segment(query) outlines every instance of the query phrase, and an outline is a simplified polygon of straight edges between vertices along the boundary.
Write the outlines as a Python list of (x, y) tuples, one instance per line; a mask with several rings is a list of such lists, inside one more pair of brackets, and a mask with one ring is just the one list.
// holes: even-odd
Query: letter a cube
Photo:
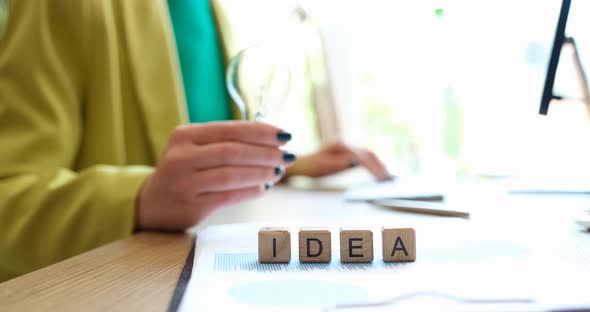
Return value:
[(383, 253), (383, 259), (385, 262), (404, 261), (415, 261), (416, 257), (416, 237), (414, 229), (410, 228), (390, 228), (382, 227)]

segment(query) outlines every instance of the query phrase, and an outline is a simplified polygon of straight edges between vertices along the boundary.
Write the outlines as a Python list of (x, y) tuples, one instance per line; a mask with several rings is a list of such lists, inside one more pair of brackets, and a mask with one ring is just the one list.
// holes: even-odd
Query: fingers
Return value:
[(191, 188), (195, 194), (210, 192), (218, 192), (264, 185), (269, 182), (275, 182), (279, 180), (282, 174), (277, 168), (263, 167), (249, 167), (227, 166), (195, 172), (187, 181), (190, 185), (186, 186)]
[(202, 145), (220, 142), (239, 142), (260, 145), (276, 147), (283, 145), (291, 139), (291, 135), (278, 128), (265, 123), (253, 122), (231, 121), (226, 121), (222, 122), (217, 122), (185, 125), (177, 127), (172, 135), (171, 140), (189, 141), (197, 145)]
[(361, 150), (352, 152), (350, 149), (348, 153), (342, 153), (335, 155), (329, 163), (324, 164), (323, 169), (327, 172), (334, 173), (342, 171), (359, 164), (369, 171), (375, 178), (381, 181), (389, 179), (390, 175), (382, 162), (377, 158), (375, 154), (369, 151)]
[(254, 166), (273, 167), (286, 166), (292, 163), (293, 160), (289, 153), (285, 152), (273, 147), (262, 146), (231, 142), (211, 144), (196, 147), (192, 146), (185, 156), (190, 163), (190, 166), (195, 169), (202, 169), (233, 165), (236, 166)]
[(348, 160), (348, 164), (349, 166), (356, 162), (357, 162), (365, 168), (376, 178), (381, 181), (385, 180), (390, 179), (391, 176), (382, 162), (373, 152), (367, 150), (361, 149), (355, 149), (351, 148), (345, 144), (339, 142), (332, 144), (329, 148), (332, 153), (345, 154), (351, 155), (351, 159)]
[(388, 180), (391, 176), (384, 165), (373, 152), (364, 150), (360, 150), (355, 153), (358, 158), (359, 163), (364, 167), (376, 178), (381, 181)]
[(365, 168), (378, 180), (387, 180), (391, 177), (385, 166), (373, 152), (367, 150), (351, 148), (342, 143), (332, 143), (316, 153), (309, 156), (302, 157), (298, 163), (291, 169), (289, 174), (300, 174), (313, 177), (319, 177), (334, 174), (345, 170), (358, 164), (362, 165)]
[(375, 171), (378, 173), (377, 178), (382, 181), (391, 179), (392, 176), (387, 169), (384, 163), (379, 159), (375, 153), (369, 151), (369, 153), (368, 157), (372, 159), (373, 159), (373, 163), (375, 164), (377, 170)]
[(332, 155), (329, 160), (319, 163), (316, 172), (316, 176), (322, 176), (326, 175), (333, 174), (344, 171), (351, 168), (351, 161), (353, 157), (352, 153), (348, 152), (349, 153), (344, 153), (336, 154)]
[(392, 179), (392, 174), (390, 173), (385, 165), (381, 160), (375, 153), (371, 152), (370, 153), (370, 157), (373, 158), (375, 163), (377, 164), (377, 168), (380, 175), (378, 176), (379, 180), (383, 181)]

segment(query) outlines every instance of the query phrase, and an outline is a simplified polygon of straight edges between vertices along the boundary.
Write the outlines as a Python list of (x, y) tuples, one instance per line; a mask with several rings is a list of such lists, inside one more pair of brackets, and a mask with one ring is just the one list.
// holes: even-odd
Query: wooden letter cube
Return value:
[(291, 256), (291, 237), (288, 228), (280, 227), (264, 227), (259, 230), (258, 237), (258, 242), (259, 262), (264, 263), (285, 263), (290, 262)]
[(300, 228), (299, 237), (299, 258), (301, 262), (331, 262), (331, 233), (327, 228), (307, 227)]
[(410, 228), (388, 228), (382, 227), (383, 253), (383, 259), (385, 262), (402, 261), (415, 261), (416, 257), (416, 238), (414, 229)]
[(358, 228), (351, 228), (343, 227), (340, 231), (340, 254), (341, 262), (373, 262), (373, 234), (371, 230)]

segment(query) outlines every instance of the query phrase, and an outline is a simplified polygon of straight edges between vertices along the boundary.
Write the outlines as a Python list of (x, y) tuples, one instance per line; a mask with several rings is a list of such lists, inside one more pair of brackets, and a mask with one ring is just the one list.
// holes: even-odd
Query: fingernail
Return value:
[(265, 183), (264, 187), (266, 191), (267, 190), (268, 190), (273, 187), (273, 184), (271, 183)]
[(353, 159), (353, 160), (350, 161), (350, 165), (348, 166), (352, 167), (350, 168), (355, 167), (359, 165), (359, 162), (358, 161)]
[(285, 171), (284, 167), (280, 166), (281, 167), (276, 167), (275, 170), (275, 176), (282, 176), (285, 172)]
[(295, 154), (289, 153), (290, 152), (285, 152), (283, 156), (284, 161), (288, 163), (294, 162), (296, 159), (296, 158)]
[(290, 133), (286, 132), (281, 130), (281, 131), (278, 132), (277, 135), (278, 140), (282, 142), (287, 142), (291, 140), (292, 136)]

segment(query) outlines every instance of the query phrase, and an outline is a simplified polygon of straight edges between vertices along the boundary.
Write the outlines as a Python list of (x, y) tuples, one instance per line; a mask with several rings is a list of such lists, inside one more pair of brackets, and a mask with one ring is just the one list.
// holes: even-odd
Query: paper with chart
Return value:
[[(291, 262), (287, 264), (260, 264), (257, 257), (257, 235), (260, 225), (227, 225), (211, 227), (198, 234), (192, 277), (184, 296), (180, 311), (201, 311), (235, 309), (242, 311), (321, 311), (325, 307), (335, 304), (365, 302), (388, 299), (394, 296), (416, 292), (432, 291), (477, 298), (540, 298), (565, 300), (566, 293), (555, 297), (551, 285), (535, 282), (539, 280), (566, 278), (569, 282), (569, 273), (557, 274), (555, 260), (543, 261), (530, 259), (541, 259), (542, 249), (525, 247), (500, 237), (483, 237), (476, 235), (465, 237), (463, 228), (470, 225), (458, 221), (455, 234), (447, 225), (445, 232), (428, 231), (434, 235), (420, 235), (421, 229), (417, 228), (418, 259), (413, 263), (386, 263), (382, 261), (380, 233), (378, 227), (373, 228), (375, 260), (371, 263), (340, 263), (339, 257), (338, 227), (332, 227), (332, 261), (328, 263), (301, 263), (298, 258), (297, 239), (299, 224), (291, 226), (292, 252)], [(462, 236), (461, 241), (452, 238)]]

